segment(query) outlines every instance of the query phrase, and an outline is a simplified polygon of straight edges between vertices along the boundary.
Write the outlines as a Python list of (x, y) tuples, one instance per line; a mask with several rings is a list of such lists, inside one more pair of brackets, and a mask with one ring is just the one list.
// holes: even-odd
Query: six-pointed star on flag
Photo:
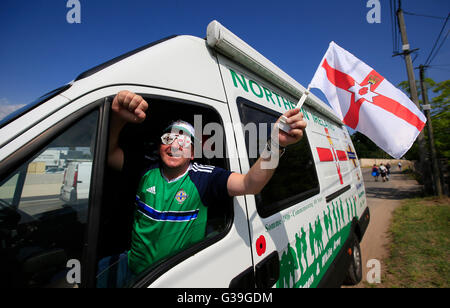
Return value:
[(355, 81), (355, 82), (356, 83), (347, 90), (355, 94), (355, 102), (361, 99), (362, 98), (372, 103), (373, 103), (373, 97), (380, 95), (378, 93), (372, 92), (370, 88), (371, 84), (366, 85), (362, 86)]

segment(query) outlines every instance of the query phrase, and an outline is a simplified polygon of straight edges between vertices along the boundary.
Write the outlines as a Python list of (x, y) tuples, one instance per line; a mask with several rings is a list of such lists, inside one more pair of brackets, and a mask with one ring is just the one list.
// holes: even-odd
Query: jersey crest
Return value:
[(180, 204), (181, 204), (188, 198), (188, 194), (182, 189), (178, 191), (175, 196), (175, 200)]

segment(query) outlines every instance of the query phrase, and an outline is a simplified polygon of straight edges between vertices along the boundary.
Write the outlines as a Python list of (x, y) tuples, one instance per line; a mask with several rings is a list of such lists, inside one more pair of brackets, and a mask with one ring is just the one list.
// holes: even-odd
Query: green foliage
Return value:
[(435, 141), (435, 145), (439, 156), (444, 158), (450, 159), (450, 80), (446, 80), (437, 84), (433, 89), (433, 92), (439, 94), (431, 100), (432, 109), (431, 116)]
[[(437, 151), (438, 157), (450, 159), (450, 80), (448, 80), (437, 83), (430, 78), (425, 78), (426, 88), (437, 95), (430, 99), (431, 111), (431, 120), (433, 128), (433, 133), (435, 141), (435, 146)], [(409, 83), (406, 81), (402, 81), (398, 86), (408, 93), (409, 93)], [(417, 155), (417, 145), (415, 144), (415, 149), (411, 148), (407, 155), (408, 160), (408, 155), (413, 156)], [(416, 80), (419, 98), (422, 98), (420, 83)], [(424, 132), (428, 143), (428, 138), (427, 125)], [(418, 101), (422, 104), (422, 99)]]
[(356, 152), (359, 158), (390, 158), (390, 156), (381, 149), (373, 142), (367, 137), (361, 133), (356, 131), (351, 137)]

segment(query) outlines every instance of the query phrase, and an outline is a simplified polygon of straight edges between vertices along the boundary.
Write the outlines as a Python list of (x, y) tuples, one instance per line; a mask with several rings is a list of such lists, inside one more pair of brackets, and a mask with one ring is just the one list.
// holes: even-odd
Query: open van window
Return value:
[[(314, 162), (308, 142), (308, 138), (305, 132), (302, 140), (296, 144), (288, 147), (285, 153), (280, 160), (276, 171), (273, 177), (260, 194), (255, 196), (258, 214), (262, 217), (267, 217), (282, 210), (309, 198), (319, 193), (319, 184)], [(241, 97), (237, 97), (237, 102), (239, 113), (244, 126), (250, 123), (255, 123), (258, 130), (264, 127), (271, 130), (271, 124), (276, 122), (280, 115), (276, 112), (256, 104)], [(251, 167), (257, 160), (250, 152), (255, 145), (249, 145), (251, 144), (247, 133), (245, 140)], [(259, 140), (260, 144), (256, 145), (257, 150), (264, 147), (266, 140)], [(267, 125), (259, 127), (261, 123), (266, 123)], [(270, 136), (269, 130), (265, 136)], [(258, 131), (258, 136), (262, 135)]]
[[(122, 171), (108, 169), (105, 178), (105, 188), (100, 231), (99, 268), (97, 279), (99, 287), (116, 287), (129, 286), (163, 268), (167, 269), (193, 254), (219, 240), (224, 236), (231, 226), (233, 214), (232, 209), (232, 198), (208, 207), (206, 229), (202, 238), (192, 242), (156, 261), (137, 275), (133, 273), (120, 283), (116, 281), (111, 282), (111, 275), (121, 275), (122, 268), (127, 261), (127, 254), (131, 250), (133, 226), (137, 208), (136, 197), (139, 183), (146, 170), (159, 163), (159, 148), (162, 133), (173, 120), (181, 119), (194, 125), (194, 119), (201, 117), (202, 126), (213, 122), (223, 126), (221, 117), (213, 108), (202, 106), (196, 103), (145, 95), (141, 94), (149, 104), (149, 110), (146, 120), (140, 124), (127, 124), (120, 133), (119, 144), (125, 155), (124, 167)], [(207, 158), (203, 156), (194, 158), (193, 164), (201, 164), (205, 170), (213, 166), (229, 170), (228, 160), (223, 156), (218, 156)], [(157, 187), (150, 185), (147, 191), (151, 191), (155, 195), (160, 193)], [(173, 237), (173, 234), (162, 234), (158, 237), (161, 241), (166, 237)], [(211, 136), (205, 135), (198, 138), (206, 140)], [(201, 144), (195, 143), (194, 149)], [(225, 149), (225, 138), (222, 145)], [(105, 264), (106, 260), (110, 263)]]

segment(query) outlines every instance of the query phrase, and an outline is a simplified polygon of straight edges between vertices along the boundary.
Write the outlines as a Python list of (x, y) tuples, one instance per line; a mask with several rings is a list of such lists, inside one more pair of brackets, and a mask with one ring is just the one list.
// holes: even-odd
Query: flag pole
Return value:
[(295, 109), (301, 109), (301, 108), (303, 104), (306, 100), (307, 96), (310, 94), (310, 90), (311, 86), (309, 84), (308, 87), (303, 93), (296, 106)]
[[(310, 84), (307, 89), (303, 92), (301, 97), (300, 97), (299, 101), (294, 109), (299, 109), (299, 111), (306, 100), (307, 97), (310, 93)], [(291, 128), (289, 124), (287, 124), (287, 118), (283, 115), (282, 115), (279, 122), (279, 128), (287, 133), (288, 133)]]
[[(315, 76), (316, 75), (319, 68), (321, 67), (324, 60), (329, 50), (335, 45), (334, 41), (331, 41), (327, 50), (322, 58), (322, 59), (312, 79), (307, 88), (302, 94), (302, 95), (299, 100), (299, 101), (294, 109), (301, 109), (308, 96), (310, 92), (311, 87), (317, 88), (318, 87), (312, 84)], [(282, 115), (279, 122), (279, 128), (287, 133), (289, 132), (290, 128), (290, 127), (286, 122), (287, 118), (286, 117)]]

